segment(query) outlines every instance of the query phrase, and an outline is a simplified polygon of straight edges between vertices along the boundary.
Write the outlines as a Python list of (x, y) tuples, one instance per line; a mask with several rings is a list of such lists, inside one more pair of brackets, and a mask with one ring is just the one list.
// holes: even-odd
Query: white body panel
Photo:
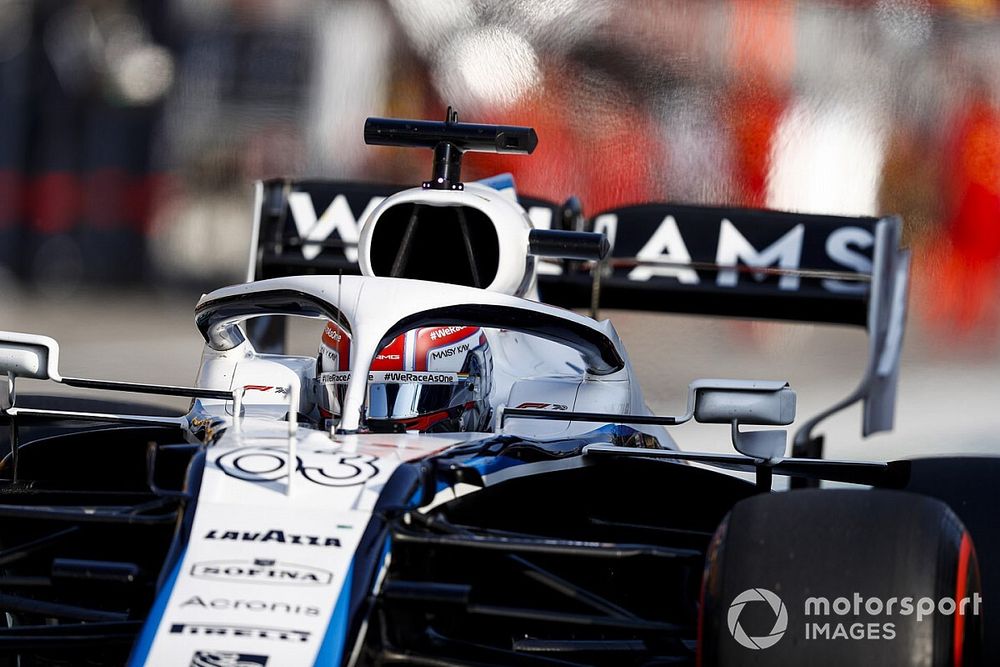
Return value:
[(296, 470), (289, 480), (289, 445), (284, 423), (246, 418), (238, 432), (231, 429), (209, 449), (190, 540), (178, 569), (146, 659), (135, 655), (133, 663), (167, 667), (187, 665), (195, 651), (233, 651), (271, 657), (270, 665), (313, 665), (330, 630), (331, 619), (348, 577), (354, 554), (382, 488), (400, 462), (426, 456), (469, 439), (482, 438), (484, 434), (343, 436), (334, 441), (324, 433), (299, 428), (296, 445)]

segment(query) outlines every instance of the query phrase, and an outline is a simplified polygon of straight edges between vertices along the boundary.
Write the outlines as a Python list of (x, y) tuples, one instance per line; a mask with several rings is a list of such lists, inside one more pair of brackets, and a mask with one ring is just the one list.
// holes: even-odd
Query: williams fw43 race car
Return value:
[[(461, 123), (451, 112), (445, 122), (368, 119), (367, 142), (429, 148), (434, 160), (431, 180), (410, 190), (358, 183), (273, 181), (259, 182), (248, 281), (201, 297), (194, 318), (205, 343), (198, 378), (190, 388), (62, 376), (58, 343), (44, 335), (0, 332), (0, 370), (7, 378), (1, 415), (9, 434), (0, 483), (0, 665), (306, 666), (375, 665), (972, 665), (1000, 660), (989, 600), (997, 591), (996, 458), (958, 458), (855, 462), (823, 459), (819, 423), (835, 411), (861, 403), (864, 436), (892, 428), (910, 256), (899, 247), (900, 221), (649, 203), (583, 217), (577, 204), (519, 198), (509, 177), (462, 183), (461, 158), (468, 151), (531, 153), (537, 141), (533, 129)], [(614, 325), (563, 308), (590, 305), (742, 317), (790, 319), (861, 326), (869, 333), (868, 366), (855, 392), (786, 435), (796, 416), (796, 395), (785, 380), (690, 379), (684, 414), (652, 415)], [(687, 451), (671, 436), (671, 427), (688, 422), (730, 425), (731, 453)], [(184, 415), (97, 399), (101, 389), (191, 398)], [(287, 354), (285, 324), (290, 317), (314, 318), (324, 327), (316, 355)], [(33, 378), (88, 389), (94, 398), (54, 398), (15, 392)], [(772, 492), (774, 475), (791, 477), (791, 491)]]

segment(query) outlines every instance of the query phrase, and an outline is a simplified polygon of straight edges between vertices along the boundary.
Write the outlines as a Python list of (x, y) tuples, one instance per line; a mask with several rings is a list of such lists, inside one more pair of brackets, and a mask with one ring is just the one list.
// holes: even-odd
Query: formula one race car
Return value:
[[(983, 613), (998, 582), (993, 486), (1000, 466), (989, 458), (869, 462), (825, 461), (816, 426), (827, 415), (860, 401), (865, 435), (891, 428), (905, 310), (909, 254), (898, 249), (900, 221), (646, 203), (584, 219), (574, 199), (562, 205), (518, 197), (508, 176), (463, 184), (460, 159), (466, 151), (531, 153), (537, 140), (533, 129), (459, 123), (452, 112), (444, 122), (368, 119), (366, 141), (434, 149), (433, 178), (413, 189), (345, 183), (273, 181), (260, 183), (248, 282), (203, 295), (194, 312), (205, 346), (195, 387), (178, 387), (64, 377), (55, 340), (37, 334), (0, 333), (0, 370), (9, 380), (2, 413), (11, 433), (0, 482), (0, 665), (296, 666), (301, 665), (832, 665), (859, 664), (967, 665), (998, 660), (994, 617)], [(684, 415), (651, 415), (614, 326), (554, 305), (622, 307), (863, 325), (870, 338), (868, 369), (853, 395), (801, 426), (788, 455), (785, 429), (795, 418), (795, 394), (785, 381), (694, 380)], [(191, 397), (185, 415), (93, 400), (15, 395), (23, 377), (84, 388)], [(730, 425), (733, 454), (679, 449), (669, 428), (689, 421)], [(284, 350), (284, 322), (291, 316), (325, 321), (318, 356), (292, 356)], [(772, 492), (773, 475), (790, 476), (792, 491)]]

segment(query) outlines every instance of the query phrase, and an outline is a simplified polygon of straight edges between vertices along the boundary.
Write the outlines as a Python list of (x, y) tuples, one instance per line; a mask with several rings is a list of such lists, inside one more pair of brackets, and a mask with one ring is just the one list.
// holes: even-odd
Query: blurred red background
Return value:
[(216, 284), (241, 279), (250, 229), (250, 182), (270, 176), (309, 176), (417, 183), (428, 176), (429, 157), (414, 151), (364, 147), (360, 130), (366, 115), (440, 118), (451, 103), (465, 120), (536, 126), (541, 144), (533, 157), (469, 156), (466, 179), (511, 170), (522, 193), (558, 200), (577, 194), (589, 216), (609, 207), (648, 200), (741, 205), (841, 214), (902, 214), (915, 255), (914, 306), (918, 323), (958, 345), (973, 345), (996, 332), (1000, 302), (1000, 0), (952, 0), (655, 2), (622, 4), (605, 0), (343, 0), (3, 0), (0, 11), (0, 288), (37, 290), (48, 297), (71, 295), (79, 285)]

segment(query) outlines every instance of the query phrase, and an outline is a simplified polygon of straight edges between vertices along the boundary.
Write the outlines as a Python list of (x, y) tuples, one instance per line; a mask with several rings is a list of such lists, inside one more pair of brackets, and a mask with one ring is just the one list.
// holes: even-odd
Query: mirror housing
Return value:
[(59, 347), (55, 340), (47, 336), (0, 331), (0, 375), (10, 375), (27, 378), (61, 380), (58, 370)]
[(773, 462), (784, 456), (786, 448), (787, 430), (763, 430), (744, 432), (739, 431), (740, 424), (764, 425), (788, 425), (794, 421), (796, 409), (796, 395), (786, 382), (778, 381), (716, 380), (697, 380), (690, 385), (694, 419), (701, 423), (729, 423), (732, 427), (732, 441), (736, 451), (763, 462)]
[(694, 402), (693, 413), (694, 419), (700, 423), (730, 423), (736, 421), (742, 424), (763, 425), (789, 425), (795, 420), (796, 393), (783, 381), (730, 380), (701, 379), (690, 384)]
[(36, 379), (62, 381), (58, 371), (58, 343), (50, 337), (34, 334), (0, 331), (0, 377), (6, 376), (6, 391), (0, 399), (0, 413), (4, 413), (13, 408), (15, 401), (15, 378), (20, 377)]

